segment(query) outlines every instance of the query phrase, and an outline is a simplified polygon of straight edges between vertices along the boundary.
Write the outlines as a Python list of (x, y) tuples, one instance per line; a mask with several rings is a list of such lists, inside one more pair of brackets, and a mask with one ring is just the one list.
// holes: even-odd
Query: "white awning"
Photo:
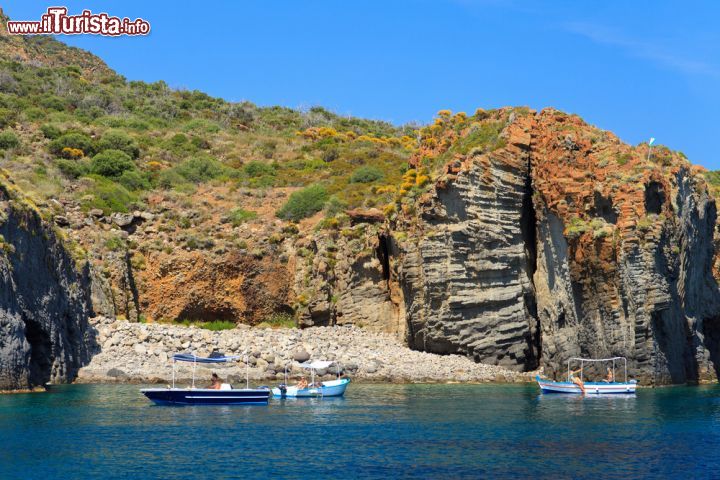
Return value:
[(300, 364), (300, 367), (307, 369), (325, 369), (335, 363), (334, 361), (315, 360), (317, 361), (307, 362)]

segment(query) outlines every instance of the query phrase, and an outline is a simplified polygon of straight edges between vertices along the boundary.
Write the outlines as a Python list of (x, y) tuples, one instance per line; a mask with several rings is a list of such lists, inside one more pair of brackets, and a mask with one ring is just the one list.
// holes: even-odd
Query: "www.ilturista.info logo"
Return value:
[(67, 7), (49, 7), (46, 14), (43, 14), (39, 21), (7, 21), (7, 27), (8, 33), (14, 35), (70, 34), (92, 34), (108, 36), (135, 35), (147, 35), (150, 31), (150, 23), (140, 18), (132, 21), (128, 18), (122, 18), (110, 16), (106, 13), (93, 14), (90, 10), (84, 10), (80, 15), (67, 15)]

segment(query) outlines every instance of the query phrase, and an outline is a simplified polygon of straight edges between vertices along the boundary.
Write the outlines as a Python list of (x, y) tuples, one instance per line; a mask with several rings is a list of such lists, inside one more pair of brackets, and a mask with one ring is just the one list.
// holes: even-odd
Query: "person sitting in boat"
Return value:
[(582, 368), (578, 369), (570, 372), (569, 379), (570, 381), (579, 387), (583, 395), (587, 394), (586, 393), (584, 383), (580, 378), (575, 376), (577, 374), (581, 372)]
[(307, 389), (308, 387), (308, 383), (306, 377), (302, 376), (300, 380), (297, 385), (297, 389), (300, 390)]
[(607, 367), (607, 374), (603, 381), (609, 383), (613, 383), (614, 381), (614, 375), (610, 367)]
[(216, 373), (212, 373), (211, 381), (211, 385), (206, 388), (211, 389), (221, 389), (221, 383), (220, 379)]

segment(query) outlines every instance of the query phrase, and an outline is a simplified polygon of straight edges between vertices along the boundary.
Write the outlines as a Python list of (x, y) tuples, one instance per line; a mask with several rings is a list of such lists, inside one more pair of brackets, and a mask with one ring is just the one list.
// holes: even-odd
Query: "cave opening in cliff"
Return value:
[(381, 264), (382, 272), (382, 277), (384, 281), (389, 281), (390, 276), (389, 253), (390, 252), (389, 243), (390, 239), (386, 234), (382, 233), (378, 235), (378, 244), (376, 247), (376, 253), (377, 257)]
[(30, 382), (34, 385), (43, 385), (50, 381), (52, 361), (52, 344), (49, 336), (38, 322), (28, 319), (25, 323), (25, 334), (26, 340), (30, 346), (30, 362), (29, 366)]
[[(524, 244), (525, 256), (527, 264), (526, 269), (531, 285), (533, 282), (533, 278), (537, 268), (537, 219), (533, 201), (533, 194), (534, 192), (531, 175), (527, 175), (525, 182), (522, 201), (520, 225), (522, 238)], [(528, 315), (536, 322), (534, 335), (528, 337), (527, 342), (527, 346), (529, 353), (526, 367), (529, 369), (537, 368), (541, 354), (541, 339), (539, 318), (537, 312), (537, 304), (534, 291), (534, 283), (533, 286), (533, 291), (525, 295), (525, 303)]]
[(616, 224), (618, 219), (618, 214), (613, 205), (612, 199), (608, 197), (603, 196), (601, 192), (596, 191), (594, 192), (593, 211), (593, 216), (600, 217), (604, 219), (607, 223)]
[(659, 182), (651, 181), (645, 186), (645, 209), (647, 214), (661, 214), (662, 205), (665, 203), (665, 194), (662, 186)]
[(709, 355), (715, 374), (715, 376), (720, 378), (720, 316), (713, 316), (702, 320), (704, 339), (704, 345)]

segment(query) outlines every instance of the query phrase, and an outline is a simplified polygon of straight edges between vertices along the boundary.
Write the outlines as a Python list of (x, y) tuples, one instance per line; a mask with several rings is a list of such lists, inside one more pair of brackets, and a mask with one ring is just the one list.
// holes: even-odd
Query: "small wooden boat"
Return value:
[[(246, 388), (236, 389), (226, 383), (222, 384), (220, 389), (195, 388), (195, 368), (198, 363), (211, 364), (222, 364), (241, 358), (236, 356), (230, 357), (223, 356), (213, 357), (198, 357), (193, 354), (177, 354), (172, 357), (173, 363), (173, 370), (172, 387), (142, 389), (141, 392), (148, 398), (159, 405), (268, 405), (270, 393), (269, 387), (249, 388), (249, 377), (246, 372)], [(175, 388), (175, 369), (177, 361), (193, 363), (193, 371), (192, 386), (188, 388)]]
[[(336, 362), (319, 360), (312, 362), (307, 362), (300, 365), (300, 367), (311, 371), (311, 382), (307, 388), (300, 389), (296, 386), (287, 386), (287, 366), (285, 370), (285, 382), (272, 390), (273, 395), (282, 398), (333, 397), (338, 397), (343, 396), (347, 387), (350, 382), (350, 378), (340, 378), (339, 366)], [(334, 364), (337, 366), (337, 380), (319, 382), (315, 380), (316, 371), (326, 369)]]
[[(620, 394), (633, 394), (636, 392), (637, 380), (627, 380), (627, 361), (625, 357), (611, 357), (613, 358), (600, 359), (571, 358), (568, 362), (568, 375), (567, 380), (560, 382), (544, 379), (536, 375), (536, 380), (541, 389), (541, 393), (559, 393), (582, 394), (582, 390), (578, 384), (572, 381), (570, 366), (571, 361), (580, 361), (580, 380), (587, 395)], [(625, 382), (610, 381), (598, 382), (584, 382), (583, 373), (585, 362), (612, 362), (612, 378), (615, 379), (615, 362), (621, 360), (624, 362)]]

